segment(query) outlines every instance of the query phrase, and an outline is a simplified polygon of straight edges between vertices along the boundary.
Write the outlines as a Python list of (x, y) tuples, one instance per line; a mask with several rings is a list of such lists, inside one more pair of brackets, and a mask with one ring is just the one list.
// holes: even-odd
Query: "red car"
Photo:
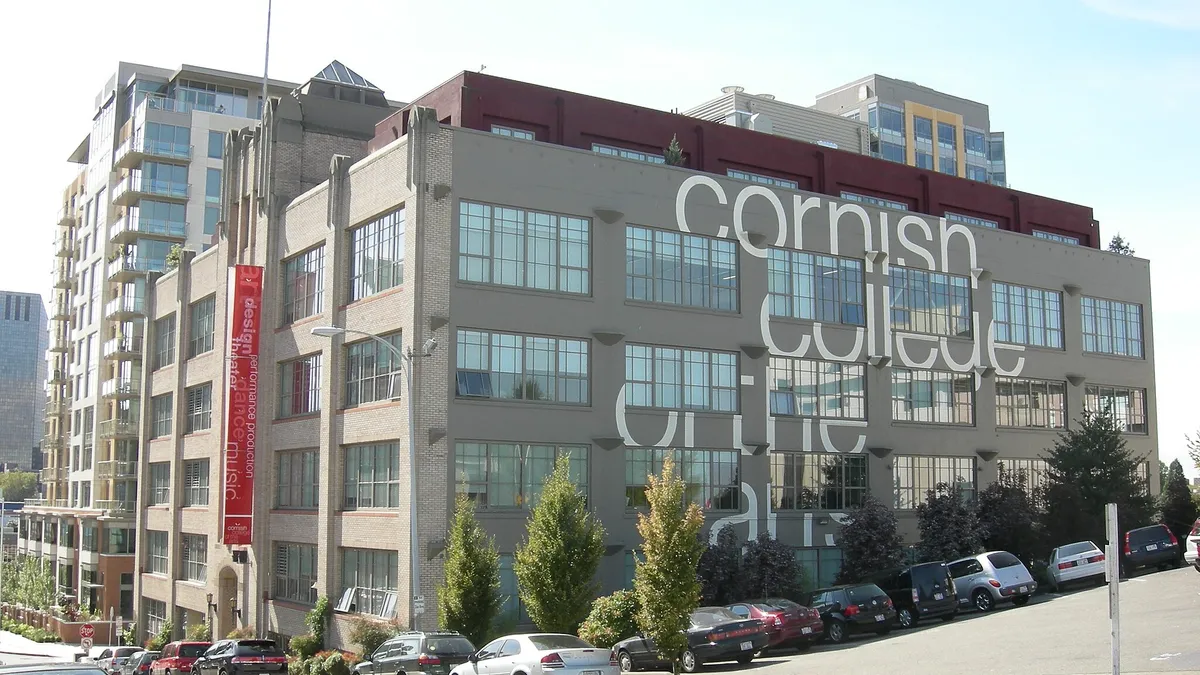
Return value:
[(190, 675), (193, 663), (212, 645), (208, 642), (176, 641), (164, 646), (158, 658), (151, 667), (151, 675)]
[(760, 619), (766, 627), (769, 639), (768, 648), (791, 647), (804, 650), (820, 639), (824, 631), (824, 625), (819, 612), (783, 598), (767, 598), (736, 603), (728, 606), (729, 610), (740, 617)]

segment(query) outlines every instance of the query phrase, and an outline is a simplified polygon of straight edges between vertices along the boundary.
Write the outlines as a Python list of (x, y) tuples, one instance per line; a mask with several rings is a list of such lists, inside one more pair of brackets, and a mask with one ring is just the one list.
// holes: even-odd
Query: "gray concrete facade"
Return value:
[(729, 125), (758, 130), (785, 137), (828, 146), (859, 154), (869, 154), (869, 137), (867, 125), (863, 122), (842, 117), (838, 115), (781, 101), (771, 95), (751, 94), (741, 91), (741, 87), (726, 87), (722, 96), (687, 110), (683, 114), (711, 121), (719, 121)]

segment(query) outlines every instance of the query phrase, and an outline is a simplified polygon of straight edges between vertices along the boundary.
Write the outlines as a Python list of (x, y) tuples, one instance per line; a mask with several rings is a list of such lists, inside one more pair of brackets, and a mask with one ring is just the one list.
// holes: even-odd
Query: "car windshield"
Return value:
[(1090, 542), (1079, 542), (1060, 547), (1058, 551), (1060, 557), (1068, 557), (1082, 554), (1097, 550), (1096, 545)]
[(204, 652), (210, 645), (206, 644), (187, 644), (179, 646), (179, 656), (187, 658), (196, 658), (203, 654)]
[(700, 626), (712, 626), (723, 623), (740, 620), (742, 619), (730, 611), (723, 608), (708, 608), (695, 611), (691, 614), (691, 621), (693, 625)]
[(475, 651), (474, 647), (470, 641), (464, 637), (458, 636), (448, 636), (450, 637), (426, 638), (425, 652), (433, 654), (468, 654)]
[(855, 604), (859, 604), (880, 596), (885, 595), (879, 587), (873, 584), (868, 584), (847, 589), (850, 602)]
[(240, 655), (278, 655), (282, 653), (274, 641), (266, 640), (246, 640), (238, 643), (236, 652)]
[(592, 645), (577, 637), (568, 635), (555, 635), (534, 635), (529, 637), (529, 641), (538, 649), (544, 651), (558, 649), (583, 649), (594, 648)]
[(987, 558), (992, 565), (997, 569), (1001, 569), (1021, 565), (1020, 560), (1010, 553), (1006, 552), (996, 552), (988, 554)]

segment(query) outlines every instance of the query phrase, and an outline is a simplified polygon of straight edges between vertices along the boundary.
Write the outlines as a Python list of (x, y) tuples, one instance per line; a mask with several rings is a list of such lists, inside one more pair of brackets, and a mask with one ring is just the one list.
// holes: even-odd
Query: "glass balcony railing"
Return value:
[(130, 258), (119, 258), (109, 263), (108, 268), (108, 275), (110, 279), (124, 273), (140, 274), (150, 272), (165, 272), (167, 268), (165, 260), (159, 260), (144, 258), (128, 257)]
[(101, 395), (106, 398), (121, 397), (134, 397), (139, 394), (140, 388), (138, 380), (130, 376), (119, 376), (110, 379), (103, 382), (101, 388)]
[(120, 296), (111, 299), (106, 303), (104, 314), (106, 318), (110, 318), (120, 315), (140, 315), (144, 314), (145, 308), (145, 298), (140, 296)]
[(128, 354), (135, 355), (140, 355), (143, 347), (143, 339), (140, 335), (139, 336), (125, 337), (112, 338), (104, 343), (102, 353), (105, 358)]
[(136, 420), (111, 419), (100, 421), (98, 432), (102, 438), (118, 436), (136, 436), (139, 432), (140, 422)]
[(97, 463), (95, 475), (100, 479), (120, 479), (136, 477), (137, 473), (137, 464), (135, 461), (117, 460), (105, 460)]
[(95, 500), (93, 504), (94, 509), (117, 513), (130, 513), (134, 511), (136, 503), (132, 500)]
[(110, 241), (134, 237), (131, 235), (144, 235), (185, 239), (187, 235), (187, 224), (183, 222), (175, 222), (151, 218), (144, 216), (139, 212), (134, 211), (121, 218), (111, 225), (108, 232)]
[(125, 140), (118, 148), (114, 157), (114, 162), (119, 163), (127, 156), (131, 154), (144, 155), (163, 158), (185, 160), (190, 159), (193, 151), (193, 146), (164, 141), (150, 140), (140, 135)]
[(130, 172), (112, 188), (112, 201), (119, 202), (133, 193), (173, 198), (184, 199), (188, 198), (189, 185), (185, 183), (152, 178), (143, 174), (142, 170), (135, 170)]

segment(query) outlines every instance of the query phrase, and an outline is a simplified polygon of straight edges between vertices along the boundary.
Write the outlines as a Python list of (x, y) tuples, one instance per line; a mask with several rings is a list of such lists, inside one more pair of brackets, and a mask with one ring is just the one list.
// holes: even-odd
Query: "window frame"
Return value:
[(146, 536), (147, 552), (146, 573), (161, 576), (170, 576), (168, 541), (168, 531), (146, 530)]
[(173, 391), (151, 397), (151, 431), (150, 436), (151, 440), (172, 436), (173, 431), (173, 418), (174, 410)]
[[(865, 364), (858, 362), (846, 362), (783, 356), (770, 356), (768, 363), (767, 375), (770, 388), (768, 414), (773, 417), (805, 417), (856, 420), (867, 420), (867, 388)], [(826, 383), (823, 376), (836, 374), (837, 394), (822, 393)], [(823, 400), (835, 397), (839, 399), (838, 414), (827, 414)], [(809, 414), (801, 412), (804, 406), (801, 396), (814, 398), (813, 413)], [(780, 389), (782, 371), (786, 371), (791, 386), (787, 389)], [(788, 399), (791, 412), (780, 412), (785, 408), (777, 408), (776, 402)], [(856, 394), (849, 386), (856, 378), (860, 385)], [(855, 408), (854, 401), (860, 414), (843, 414), (848, 406), (853, 412)], [(806, 377), (812, 377), (812, 384), (803, 384)], [(837, 369), (835, 374), (821, 370), (824, 369)], [(811, 388), (811, 393), (797, 390)]]
[(320, 462), (320, 451), (313, 449), (277, 451), (275, 460), (276, 482), (275, 507), (280, 509), (297, 510), (315, 510), (319, 508)]
[[(740, 311), (740, 247), (736, 241), (627, 223), (625, 230), (625, 300), (677, 307), (735, 314)], [(639, 266), (636, 254), (640, 254), (644, 273), (637, 273)], [(676, 270), (673, 280), (663, 271), (672, 269)]]
[(367, 338), (344, 344), (343, 396), (342, 407), (348, 409), (372, 403), (392, 400), (401, 385), (395, 382), (396, 378), (402, 375), (405, 364), (396, 352), (403, 354), (403, 334), (400, 330), (379, 335), (379, 339), (395, 347), (395, 353), (373, 338)]
[[(1065, 351), (1065, 342), (1063, 293), (1056, 291), (995, 280), (992, 284), (992, 309), (996, 340), (1000, 342)], [(1040, 343), (1034, 336), (1035, 331), (1043, 336)], [(1024, 333), (1025, 339), (1017, 338), (1018, 333)]]
[[(1067, 426), (1067, 381), (997, 376), (995, 380), (996, 412), (996, 424), (998, 428), (1057, 430), (1064, 430)], [(1033, 424), (1013, 424), (1022, 416), (1031, 421), (1038, 416), (1037, 410), (1042, 410), (1047, 423), (1043, 425)], [(1055, 401), (1056, 393), (1050, 390), (1056, 384), (1059, 388), (1057, 395), (1061, 406), (1056, 409), (1049, 406)], [(1006, 394), (1001, 393), (1002, 385), (1008, 385), (1013, 388)], [(1044, 405), (1039, 406), (1034, 403), (1040, 394), (1044, 400)], [(1058, 423), (1054, 424), (1051, 419), (1055, 412), (1058, 416)], [(1026, 398), (1023, 406), (1017, 401), (1020, 395)], [(1026, 387), (1024, 392), (1014, 391), (1017, 386)], [(1033, 391), (1036, 386), (1041, 386), (1043, 391)]]
[[(373, 549), (349, 547), (339, 547), (340, 553), (339, 557), (342, 594), (343, 599), (349, 593), (353, 592), (352, 601), (356, 613), (388, 618), (394, 616), (397, 596), (398, 568), (398, 552), (394, 550)], [(367, 573), (365, 579), (356, 573), (350, 581), (350, 555), (355, 558), (354, 564), (355, 572), (365, 567)], [(381, 571), (383, 575), (382, 579), (375, 579)], [(339, 607), (343, 606), (343, 602), (339, 602)]]
[(281, 325), (286, 326), (305, 318), (323, 313), (324, 277), (325, 264), (324, 255), (325, 246), (323, 243), (284, 260), (281, 265), (282, 297)]
[(183, 507), (208, 507), (210, 502), (210, 471), (209, 458), (184, 460), (183, 465), (182, 485), (183, 501)]
[(605, 156), (612, 157), (658, 165), (666, 165), (665, 155), (620, 147), (608, 144), (594, 143), (590, 144), (592, 152)]
[[(460, 326), (455, 333), (455, 397), (460, 400), (488, 400), (586, 407), (591, 405), (590, 389), (591, 381), (591, 340), (584, 338), (484, 330)], [(508, 380), (512, 381), (512, 387), (502, 386)], [(539, 391), (542, 397), (530, 396)]]
[(799, 190), (799, 183), (793, 180), (774, 177), (772, 176), (745, 171), (739, 169), (727, 168), (726, 176), (730, 178), (773, 187), (792, 190)]
[[(975, 425), (977, 399), (975, 385), (977, 375), (973, 372), (960, 373), (943, 370), (892, 367), (891, 383), (892, 419), (893, 424), (915, 424), (957, 427), (971, 427)], [(948, 384), (950, 397), (949, 408), (950, 421), (934, 419), (939, 416), (937, 411), (947, 409), (938, 407), (938, 390), (934, 384)], [(914, 419), (904, 419), (898, 412), (902, 403), (906, 410), (912, 411), (927, 408), (931, 411), (928, 420)], [(928, 385), (928, 396), (923, 392), (914, 393), (913, 384)], [(969, 394), (969, 402), (956, 401), (956, 394)], [(897, 395), (897, 387), (902, 384), (908, 387), (906, 395)], [(970, 419), (964, 422), (960, 417), (964, 415)], [(928, 400), (929, 405), (918, 405)], [(904, 381), (905, 374), (910, 378)]]
[(496, 135), (521, 140), (536, 141), (536, 136), (535, 132), (529, 130), (516, 127), (494, 124), (490, 124), (490, 132)]
[(206, 535), (181, 532), (179, 540), (181, 565), (181, 580), (194, 583), (207, 584), (207, 558), (208, 548)]
[[(393, 441), (347, 445), (342, 446), (341, 460), (343, 472), (343, 497), (341, 506), (343, 511), (387, 510), (400, 508), (400, 444)], [(363, 480), (364, 470), (364, 454), (367, 450), (371, 453), (370, 460), (370, 480)], [(363, 505), (364, 486), (367, 486), (367, 493), (370, 497), (370, 504)], [(382, 505), (377, 504), (381, 488), (386, 503)], [(378, 480), (377, 475), (382, 469), (385, 475), (384, 480)], [(381, 457), (385, 459), (383, 467), (379, 466)]]
[[(590, 474), (589, 460), (590, 446), (586, 444), (525, 443), (497, 441), (463, 440), (455, 442), (454, 473), (457, 494), (463, 494), (481, 511), (504, 511), (528, 509), (537, 504), (545, 478), (553, 471), (557, 460), (565, 455), (569, 457), (569, 474), (578, 491), (588, 498)], [(513, 479), (503, 481), (495, 479), (503, 467), (515, 469)], [(512, 499), (505, 499), (505, 487), (511, 491)]]
[(279, 363), (279, 374), (277, 419), (289, 419), (294, 417), (317, 414), (321, 409), (322, 369), (323, 352), (317, 352)]
[[(740, 359), (737, 352), (690, 348), (686, 347), (625, 342), (625, 403), (627, 407), (734, 414), (740, 413)], [(664, 382), (664, 376), (672, 373), (677, 376), (676, 382)], [(716, 361), (720, 356), (722, 363)]]
[(771, 508), (777, 512), (808, 511), (814, 510), (835, 511), (859, 507), (870, 493), (869, 462), (866, 454), (805, 452), (799, 451), (772, 451), (770, 455)]
[(149, 506), (171, 506), (170, 496), (171, 492), (171, 462), (151, 462), (149, 466), (148, 496), (147, 500)]
[[(892, 458), (894, 484), (893, 488), (894, 496), (893, 509), (898, 510), (910, 511), (926, 501), (928, 490), (936, 490), (938, 483), (950, 483), (954, 480), (941, 480), (958, 472), (957, 479), (969, 478), (969, 486), (964, 489), (963, 484), (955, 482), (951, 486), (959, 491), (967, 503), (973, 503), (978, 490), (977, 467), (976, 457), (959, 456), (895, 455)], [(902, 478), (908, 478), (911, 485), (901, 486)]]
[[(457, 224), (456, 281), (464, 284), (516, 288), (539, 292), (588, 297), (592, 295), (592, 218), (460, 199)], [(532, 262), (528, 259), (530, 251), (541, 253), (541, 259)]]
[(402, 286), (404, 282), (406, 235), (406, 209), (403, 205), (388, 212), (358, 224), (348, 230), (349, 279), (348, 288), (348, 302), (353, 302), (377, 295), (387, 290)]
[(274, 542), (275, 553), (272, 590), (274, 599), (314, 606), (319, 596), (315, 587), (317, 580), (317, 546), (310, 544), (283, 542)]
[[(767, 256), (767, 293), (770, 316), (777, 318), (866, 327), (865, 275), (863, 261), (802, 250), (769, 248)], [(828, 280), (823, 278), (829, 275), (818, 270), (834, 270), (835, 278)]]
[[(627, 447), (624, 454), (625, 466), (625, 511), (638, 511), (647, 508), (645, 493), (650, 475), (661, 475), (666, 453), (674, 453), (676, 476), (685, 480), (684, 503), (694, 503), (706, 512), (739, 511), (741, 507), (741, 451), (733, 449), (699, 448)], [(724, 484), (712, 478), (720, 472), (720, 467), (727, 467), (732, 459), (732, 479)], [(690, 479), (689, 472), (697, 466), (705, 467), (706, 480), (702, 483)], [(714, 507), (712, 497), (723, 491), (720, 504)]]
[(171, 313), (155, 320), (154, 330), (155, 334), (155, 345), (153, 367), (155, 371), (174, 364), (176, 359), (176, 351), (175, 346), (177, 326), (176, 313)]
[[(1148, 414), (1148, 388), (1088, 382), (1084, 388), (1084, 409), (1094, 414), (1103, 413), (1103, 408), (1097, 405), (1107, 399), (1114, 403), (1118, 400), (1119, 395), (1123, 394), (1127, 403), (1123, 414), (1117, 405), (1110, 405), (1114, 420), (1126, 435), (1148, 435), (1150, 422)], [(1135, 404), (1140, 405), (1140, 410), (1135, 410)]]
[[(970, 277), (906, 266), (890, 265), (887, 282), (891, 326), (898, 332), (970, 339), (974, 336), (973, 293)], [(921, 318), (926, 326), (932, 326), (943, 320), (944, 329), (917, 329), (916, 318)], [(921, 303), (915, 303), (910, 297), (915, 291), (923, 292)], [(938, 300), (947, 301), (940, 308), (936, 305)], [(945, 289), (944, 293), (937, 290), (939, 286)], [(964, 300), (965, 308), (957, 304)]]
[(212, 381), (185, 388), (185, 424), (184, 435), (211, 430), (212, 426)]
[(216, 298), (215, 293), (189, 304), (189, 330), (188, 355), (189, 359), (211, 352), (214, 348), (215, 330), (215, 302)]
[[(1080, 297), (1082, 347), (1085, 354), (1098, 354), (1130, 359), (1145, 360), (1145, 312), (1142, 303), (1129, 302), (1089, 296)], [(1120, 343), (1125, 345), (1124, 349), (1117, 348)], [(1136, 346), (1136, 353), (1131, 351), (1132, 346)], [(1105, 348), (1106, 341), (1111, 348)]]

